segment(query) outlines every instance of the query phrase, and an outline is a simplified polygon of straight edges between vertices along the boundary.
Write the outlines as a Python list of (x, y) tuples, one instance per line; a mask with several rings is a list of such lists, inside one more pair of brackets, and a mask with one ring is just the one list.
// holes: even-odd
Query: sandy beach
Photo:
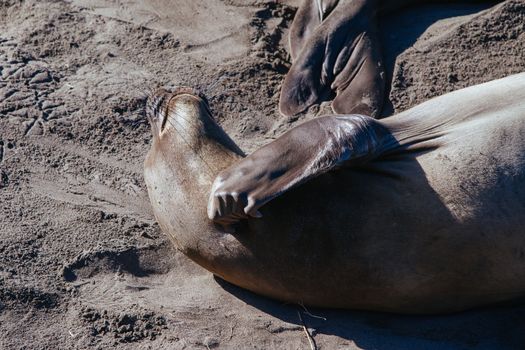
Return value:
[[(278, 114), (279, 88), (291, 64), (288, 49), (288, 30), (300, 1), (238, 0), (67, 0), (0, 0), (0, 349), (306, 349), (310, 347), (305, 328), (319, 349), (407, 350), (412, 349), (522, 349), (525, 345), (525, 306), (507, 305), (442, 316), (411, 316), (306, 308), (264, 298), (222, 282), (174, 249), (154, 220), (143, 179), (143, 162), (153, 137), (143, 111), (146, 93), (159, 86), (188, 85), (205, 93), (218, 122), (248, 154), (301, 122), (330, 111), (328, 102), (311, 108), (306, 114), (290, 118)], [(437, 95), (525, 71), (525, 1), (512, 0), (501, 3), (432, 5), (405, 9), (379, 18), (390, 91), (383, 115), (400, 112)]]

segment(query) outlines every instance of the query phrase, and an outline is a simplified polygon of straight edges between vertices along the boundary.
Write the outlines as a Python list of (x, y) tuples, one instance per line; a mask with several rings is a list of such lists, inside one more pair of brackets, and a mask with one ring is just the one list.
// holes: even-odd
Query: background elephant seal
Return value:
[[(145, 178), (155, 215), (162, 229), (187, 256), (227, 281), (261, 294), (286, 301), (326, 307), (378, 310), (403, 313), (437, 313), (457, 311), (481, 305), (516, 299), (525, 293), (525, 117), (525, 73), (461, 90), (433, 99), (397, 115), (378, 121), (364, 116), (336, 115), (315, 119), (299, 126), (246, 158), (214, 121), (204, 98), (187, 89), (172, 92), (158, 91), (148, 103), (148, 116), (152, 125), (154, 141), (145, 163)], [(228, 233), (223, 227), (235, 228), (235, 234)], [(205, 206), (210, 195), (208, 214)]]
[[(374, 117), (380, 117), (384, 101), (387, 80), (379, 37), (378, 14), (389, 14), (394, 10), (411, 5), (421, 5), (439, 2), (462, 2), (447, 0), (304, 0), (296, 14), (289, 33), (290, 53), (293, 63), (283, 83), (279, 106), (282, 114), (290, 116), (303, 112), (311, 106), (326, 100), (333, 100), (331, 105), (334, 113), (359, 113)], [(478, 3), (482, 0), (467, 0), (462, 3)]]

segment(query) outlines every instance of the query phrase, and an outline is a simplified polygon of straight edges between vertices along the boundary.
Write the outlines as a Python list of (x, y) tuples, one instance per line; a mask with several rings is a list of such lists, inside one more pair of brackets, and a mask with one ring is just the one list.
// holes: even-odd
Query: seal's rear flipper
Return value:
[(342, 114), (363, 114), (378, 117), (381, 111), (384, 98), (385, 80), (385, 75), (380, 53), (376, 43), (377, 39), (370, 33), (363, 33), (359, 38), (357, 43), (352, 53), (347, 60), (342, 52), (337, 59), (341, 59), (345, 65), (340, 71), (337, 66), (334, 68), (336, 72), (336, 77), (332, 85), (332, 89), (338, 93), (332, 103), (332, 108), (335, 113)]
[[(375, 11), (368, 3), (315, 0), (305, 2), (298, 12), (290, 32), (291, 55), (294, 62), (283, 83), (279, 107), (282, 114), (289, 116), (303, 112), (311, 106), (331, 98), (336, 93), (333, 108), (336, 113), (360, 113), (376, 118), (381, 111), (385, 86), (385, 76), (377, 36), (377, 26), (375, 22)], [(321, 6), (321, 10), (316, 7)]]
[(309, 40), (316, 29), (329, 15), (339, 2), (339, 0), (304, 0), (303, 3), (296, 13), (294, 20), (290, 29), (289, 38), (290, 54), (293, 61), (298, 57), (299, 53)]

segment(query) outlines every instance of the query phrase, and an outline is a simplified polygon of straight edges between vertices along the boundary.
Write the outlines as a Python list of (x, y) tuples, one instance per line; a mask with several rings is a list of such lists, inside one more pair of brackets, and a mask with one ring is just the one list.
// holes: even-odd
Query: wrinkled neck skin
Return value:
[(149, 117), (153, 131), (153, 143), (145, 161), (145, 178), (154, 214), (163, 232), (167, 234), (178, 249), (203, 266), (213, 271), (213, 267), (208, 264), (210, 258), (205, 255), (215, 255), (215, 247), (209, 246), (210, 237), (225, 235), (213, 223), (207, 220), (206, 211), (207, 198), (212, 183), (218, 172), (242, 157), (243, 153), (213, 119), (205, 101), (197, 96), (189, 94), (170, 95), (166, 93), (163, 104), (148, 107), (150, 113)]

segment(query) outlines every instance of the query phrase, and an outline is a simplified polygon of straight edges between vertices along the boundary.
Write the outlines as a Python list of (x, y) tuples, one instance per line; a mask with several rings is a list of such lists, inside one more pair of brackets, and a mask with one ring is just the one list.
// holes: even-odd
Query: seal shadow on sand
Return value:
[[(448, 350), (455, 349), (521, 349), (525, 341), (525, 306), (503, 305), (473, 310), (454, 314), (425, 316), (400, 315), (374, 312), (308, 308), (298, 305), (282, 304), (277, 301), (262, 297), (233, 285), (215, 276), (218, 284), (227, 291), (243, 301), (261, 311), (290, 324), (303, 325), (297, 313), (300, 312), (305, 325), (314, 337), (321, 334), (336, 336), (354, 342), (357, 347), (363, 349), (393, 350), (422, 349)], [(318, 345), (323, 345), (322, 340), (317, 340)]]

